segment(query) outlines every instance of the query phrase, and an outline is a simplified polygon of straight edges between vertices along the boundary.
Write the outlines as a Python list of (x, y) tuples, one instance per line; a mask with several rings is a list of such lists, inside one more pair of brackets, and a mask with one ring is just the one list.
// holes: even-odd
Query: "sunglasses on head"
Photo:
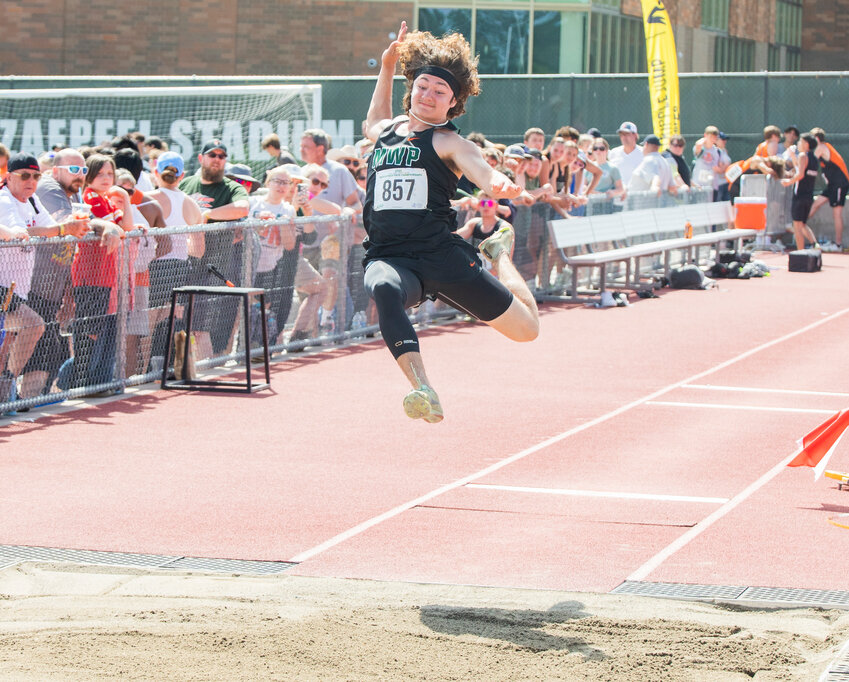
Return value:
[(211, 158), (218, 159), (226, 159), (228, 154), (224, 153), (212, 152), (207, 152), (206, 155), (207, 156)]
[(29, 181), (31, 178), (37, 181), (42, 177), (42, 173), (37, 171), (33, 172), (26, 171), (16, 172), (12, 173), (21, 179), (21, 180), (25, 181)]
[(87, 166), (71, 165), (56, 165), (55, 168), (67, 169), (70, 173), (74, 175), (81, 174), (87, 174), (88, 170)]
[(328, 187), (328, 183), (320, 180), (316, 178), (312, 178), (311, 181), (312, 184), (321, 186), (323, 190)]

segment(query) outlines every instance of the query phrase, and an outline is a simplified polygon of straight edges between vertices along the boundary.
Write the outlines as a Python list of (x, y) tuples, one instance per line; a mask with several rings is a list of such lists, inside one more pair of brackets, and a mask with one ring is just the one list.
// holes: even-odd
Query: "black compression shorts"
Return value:
[(827, 197), (829, 201), (829, 205), (832, 207), (841, 206), (841, 207), (845, 205), (846, 196), (846, 192), (849, 187), (842, 185), (834, 185), (828, 184), (821, 195)]

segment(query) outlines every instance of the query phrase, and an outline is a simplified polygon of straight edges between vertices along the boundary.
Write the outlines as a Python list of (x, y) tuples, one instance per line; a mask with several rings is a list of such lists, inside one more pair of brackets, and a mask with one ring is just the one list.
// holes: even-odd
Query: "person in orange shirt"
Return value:
[(819, 142), (814, 154), (819, 159), (819, 163), (827, 184), (822, 193), (816, 197), (810, 211), (812, 217), (816, 211), (827, 202), (833, 209), (835, 237), (835, 247), (827, 250), (842, 251), (843, 247), (842, 241), (843, 225), (842, 213), (847, 191), (849, 191), (849, 171), (842, 157), (826, 139), (825, 132), (822, 128), (815, 128), (810, 131)]
[(7, 147), (0, 142), (0, 180), (3, 180), (6, 176), (8, 172), (8, 162), (10, 157), (10, 153)]
[(755, 155), (765, 157), (776, 155), (779, 153), (779, 144), (781, 137), (781, 131), (777, 126), (769, 125), (764, 128), (763, 133), (764, 141), (759, 144), (756, 149)]

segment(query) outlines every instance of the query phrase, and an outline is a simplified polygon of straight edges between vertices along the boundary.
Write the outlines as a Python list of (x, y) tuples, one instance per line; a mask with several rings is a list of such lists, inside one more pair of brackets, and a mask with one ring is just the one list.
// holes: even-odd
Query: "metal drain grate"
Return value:
[(289, 562), (219, 559), (181, 557), (159, 567), (164, 569), (181, 570), (193, 570), (226, 573), (271, 574), (280, 573), (290, 568), (296, 564)]
[(280, 573), (295, 565), (291, 562), (243, 560), (185, 557), (131, 553), (4, 545), (0, 545), (0, 570), (27, 561), (62, 562), (144, 568), (160, 568), (172, 570), (199, 571), (222, 573), (256, 574), (261, 575)]
[(626, 581), (614, 589), (611, 593), (618, 594), (626, 594), (664, 598), (687, 599), (736, 599), (748, 588), (741, 586), (726, 586), (672, 583), (654, 583), (635, 581)]
[(761, 602), (778, 605), (849, 609), (849, 591), (790, 588), (751, 587), (671, 583), (659, 583), (636, 581), (626, 581), (614, 589), (611, 593), (675, 599), (706, 600), (720, 599), (728, 601), (751, 602)]
[(796, 605), (808, 605), (829, 608), (849, 608), (849, 591), (827, 590), (750, 587), (740, 598), (741, 600), (754, 601), (784, 602)]

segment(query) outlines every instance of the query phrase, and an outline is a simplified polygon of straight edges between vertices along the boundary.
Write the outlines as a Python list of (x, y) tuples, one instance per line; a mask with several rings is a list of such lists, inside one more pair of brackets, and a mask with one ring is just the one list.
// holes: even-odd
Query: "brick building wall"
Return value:
[(802, 70), (849, 70), (849, 0), (804, 0), (803, 7), (802, 56)]
[(368, 59), (379, 59), (391, 31), (397, 31), (401, 20), (413, 17), (413, 4), (338, 0), (149, 0), (142, 2), (116, 3), (112, 0), (27, 0), (26, 4), (3, 3), (4, 42), (0, 43), (0, 61), (4, 75), (374, 75), (378, 72), (367, 65)]

